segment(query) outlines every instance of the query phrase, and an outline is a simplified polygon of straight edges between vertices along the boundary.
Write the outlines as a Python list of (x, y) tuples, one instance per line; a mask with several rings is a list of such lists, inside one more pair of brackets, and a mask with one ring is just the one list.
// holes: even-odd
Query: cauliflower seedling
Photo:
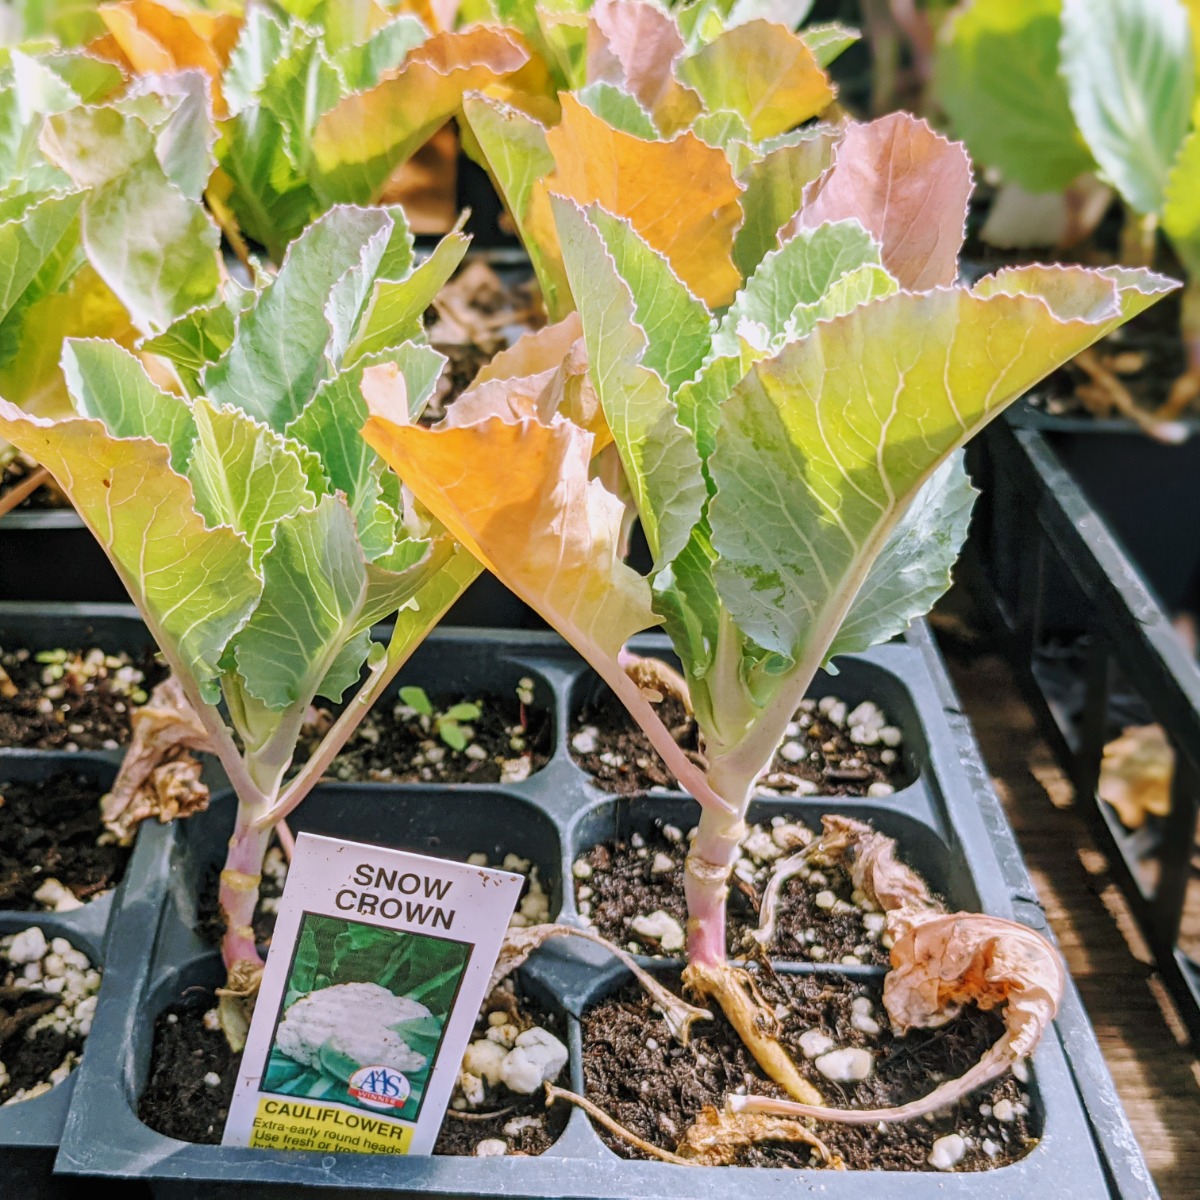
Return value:
[(458, 703), (442, 712), (437, 712), (423, 689), (413, 686), (399, 688), (399, 695), (402, 702), (417, 713), (421, 719), (423, 728), (432, 727), (440, 739), (453, 750), (460, 752), (464, 751), (473, 738), (473, 731), (468, 723), (478, 719), (483, 711), (476, 703)]
[(343, 1072), (332, 1067), (348, 1060), (359, 1067), (381, 1065), (406, 1074), (418, 1071), (426, 1064), (426, 1057), (409, 1046), (394, 1028), (402, 1023), (431, 1018), (430, 1010), (415, 1000), (395, 995), (376, 983), (348, 983), (314, 991), (292, 1003), (278, 1029), (275, 1043), (284, 1055), (307, 1066), (343, 1076)]

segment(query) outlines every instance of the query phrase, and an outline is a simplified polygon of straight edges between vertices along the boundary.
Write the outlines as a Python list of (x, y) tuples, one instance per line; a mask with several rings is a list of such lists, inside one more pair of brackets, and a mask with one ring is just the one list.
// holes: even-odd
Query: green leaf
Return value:
[(1189, 127), (1194, 88), (1194, 63), (1187, 9), (1175, 0), (1106, 0), (1102, 5), (1086, 0), (1063, 0), (1062, 62), (1074, 118), (1102, 172), (1137, 213), (1156, 214), (1162, 210), (1170, 171)]
[(77, 219), (83, 198), (77, 194), (63, 196), (51, 195), (35, 200), (21, 215), (0, 225), (0, 362), (11, 359), (20, 345), (19, 332), (24, 313), (42, 297), (60, 290), (79, 265), (79, 228)]
[(376, 85), (384, 72), (399, 66), (410, 51), (426, 40), (428, 32), (420, 20), (410, 14), (402, 14), (377, 30), (365, 41), (345, 46), (336, 53), (334, 62), (345, 81), (347, 91), (364, 91)]
[(242, 316), (234, 342), (224, 357), (206, 370), (204, 380), (209, 396), (217, 403), (230, 403), (280, 431), (301, 412), (328, 368), (326, 350), (332, 335), (325, 308), (335, 285), (353, 270), (367, 278), (382, 256), (393, 222), (383, 211), (336, 208), (314, 223), (290, 248), (278, 274), (262, 292), (255, 306)]
[(189, 472), (196, 498), (196, 508), (212, 526), (227, 525), (243, 536), (251, 548), (253, 564), (258, 567), (274, 542), (277, 522), (315, 504), (317, 497), (309, 486), (309, 474), (300, 456), (301, 447), (233, 407), (216, 407), (206, 399), (197, 400), (194, 410), (196, 441)]
[(142, 343), (142, 349), (160, 356), (173, 363), (182, 383), (192, 397), (203, 393), (201, 378), (206, 367), (220, 359), (234, 342), (237, 316), (256, 299), (255, 292), (228, 281), (225, 287), (225, 299), (213, 306), (194, 309), (182, 316), (164, 332)]
[(210, 112), (209, 81), (200, 70), (188, 70), (157, 77), (135, 79), (118, 105), (125, 114), (143, 119), (154, 134), (156, 156), (169, 180), (177, 186), (187, 199), (197, 203), (201, 201), (214, 167), (213, 147), (217, 137)]
[(938, 100), (950, 118), (955, 135), (964, 140), (975, 162), (996, 168), (1005, 179), (1033, 191), (1061, 191), (1082, 173), (1094, 169), (1094, 161), (1075, 123), (1061, 69), (1059, 45), (1062, 34), (1062, 0), (977, 0), (952, 14), (935, 61), (935, 87)]
[(745, 219), (735, 238), (733, 255), (735, 263), (744, 278), (749, 277), (767, 252), (779, 246), (778, 233), (794, 216), (801, 207), (805, 187), (819, 177), (830, 165), (839, 134), (832, 128), (817, 126), (796, 143), (782, 146), (767, 153), (763, 158), (747, 167), (739, 177), (746, 190), (741, 199)]
[(273, 67), (287, 51), (284, 47), (290, 47), (290, 38), (284, 22), (274, 16), (267, 6), (253, 5), (246, 10), (237, 42), (230, 56), (228, 66), (222, 78), (222, 88), (230, 114), (235, 115), (252, 104), (258, 97)]
[[(1103, 276), (1070, 269), (1033, 268), (1003, 273), (972, 294), (960, 289), (890, 296), (815, 327), (813, 334), (754, 366), (723, 407), (716, 449), (708, 462), (717, 491), (709, 506), (718, 590), (738, 627), (761, 647), (795, 661), (818, 652), (823, 660), (853, 600), (906, 509), (948, 456), (1030, 385), (1161, 291), (1162, 281), (1145, 273)], [(930, 546), (940, 565), (946, 548)], [(893, 628), (891, 615), (878, 629)]]
[(718, 111), (700, 114), (691, 126), (692, 131), (706, 143), (725, 149), (732, 159), (733, 155), (740, 152), (739, 147), (744, 147), (747, 153), (754, 154), (750, 148), (753, 138), (745, 121), (738, 113), (730, 111)]
[(402, 703), (413, 709), (418, 713), (431, 718), (434, 713), (433, 707), (424, 689), (416, 686), (406, 686), (399, 689), (398, 694)]
[(839, 654), (858, 652), (904, 631), (913, 620), (928, 612), (952, 582), (951, 571), (967, 535), (973, 502), (977, 493), (971, 485), (960, 452), (946, 459), (922, 488), (890, 534), (841, 625), (827, 655), (830, 660)]
[(315, 932), (310, 923), (306, 921), (302, 925), (301, 935), (298, 941), (288, 980), (288, 992), (284, 1005), (285, 1010), (297, 999), (313, 989), (319, 962), (319, 956)]
[(275, 262), (281, 258), (291, 240), (298, 236), (321, 206), (307, 181), (298, 176), (288, 158), (284, 145), (284, 132), (276, 116), (263, 104), (255, 103), (244, 108), (225, 124), (218, 150), (220, 165), (233, 183), (229, 204), (240, 226), (251, 238), (265, 246)]
[(334, 702), (356, 680), (367, 650), (366, 644), (353, 670), (346, 662), (337, 678), (325, 678), (355, 630), (366, 592), (366, 566), (356, 538), (353, 518), (343, 499), (325, 496), (311, 509), (303, 510), (276, 523), (273, 545), (262, 560), (263, 592), (257, 608), (232, 644), (236, 665), (247, 692), (273, 712), (310, 702), (319, 687)]
[(659, 136), (650, 114), (635, 97), (608, 82), (598, 81), (589, 84), (575, 93), (577, 99), (596, 115), (614, 127), (641, 138), (652, 140)]
[(470, 137), (464, 140), (465, 150), (486, 169), (514, 222), (521, 240), (529, 253), (551, 320), (558, 320), (570, 310), (569, 288), (552, 247), (546, 245), (539, 230), (531, 223), (531, 206), (535, 185), (555, 169), (555, 160), (547, 144), (545, 127), (517, 108), (478, 95), (464, 98), (463, 113)]
[(78, 109), (48, 118), (43, 144), (49, 157), (87, 191), (83, 211), (83, 239), (91, 263), (125, 305), (142, 333), (160, 333), (190, 309), (211, 303), (219, 288), (218, 231), (200, 203), (187, 198), (168, 177), (156, 157), (155, 139), (144, 122), (111, 108)]
[(333, 489), (345, 492), (357, 523), (359, 538), (367, 561), (375, 561), (394, 549), (399, 514), (384, 494), (383, 463), (358, 433), (369, 415), (361, 391), (362, 372), (366, 367), (389, 360), (399, 363), (414, 410), (413, 417), (419, 416), (447, 359), (428, 346), (410, 343), (365, 359), (321, 385), (301, 414), (286, 428), (286, 435), (309, 447), (321, 461)]
[(672, 393), (696, 373), (708, 352), (712, 333), (712, 321), (706, 308), (675, 275), (666, 261), (635, 233), (627, 223), (594, 206), (588, 212), (588, 219), (600, 235), (620, 277), (628, 287), (634, 302), (634, 316), (646, 336), (647, 346), (641, 362), (662, 377)]
[(406, 279), (384, 278), (376, 282), (354, 339), (347, 349), (345, 359), (350, 364), (403, 342), (410, 341), (423, 333), (423, 314), (462, 261), (470, 242), (469, 237), (460, 233), (450, 233), (441, 239), (430, 255)]
[(761, 326), (767, 336), (767, 346), (785, 336), (787, 323), (798, 306), (816, 306), (836, 281), (861, 266), (880, 263), (881, 247), (857, 221), (839, 221), (799, 232), (781, 247), (765, 256), (723, 317), (712, 342), (713, 356), (737, 356), (740, 352), (737, 334), (742, 323)]
[(1172, 168), (1162, 218), (1163, 230), (1170, 239), (1181, 261), (1193, 279), (1200, 277), (1200, 132), (1193, 130), (1188, 136)]
[(0, 434), (48, 468), (106, 551), (171, 665), (192, 675), (207, 703), (217, 702), (219, 660), (231, 636), (243, 625), (263, 586), (250, 563), (250, 547), (229, 528), (208, 529), (194, 508), (190, 484), (170, 468), (167, 448), (150, 441), (114, 439), (98, 420), (73, 418), (51, 423), (29, 417), (6, 401), (0, 400)]
[(467, 747), (467, 739), (461, 728), (452, 721), (439, 722), (437, 727), (440, 738), (447, 746), (461, 753)]
[[(644, 531), (656, 562), (666, 563), (684, 547), (699, 516), (706, 493), (693, 438), (679, 422), (663, 377), (644, 364), (651, 343), (637, 319), (633, 294), (619, 273), (613, 255), (637, 264), (638, 272), (650, 272), (653, 252), (624, 221), (608, 218), (593, 205), (586, 214), (569, 201), (555, 198), (553, 203), (564, 260), (583, 326), (591, 375), (642, 517)], [(655, 273), (656, 290), (647, 298), (645, 321), (652, 328), (670, 328), (663, 319), (671, 313), (688, 313), (686, 289), (673, 278), (664, 261)], [(705, 313), (699, 306), (690, 312), (702, 321)]]
[(826, 68), (846, 50), (860, 40), (861, 34), (859, 30), (833, 22), (809, 26), (802, 32), (801, 36), (821, 67)]
[(480, 706), (474, 703), (465, 702), (453, 705), (442, 714), (445, 719), (460, 722), (469, 722), (477, 720), (482, 714), (482, 710)]
[(117, 344), (108, 341), (68, 339), (64, 344), (63, 371), (78, 414), (101, 420), (112, 435), (121, 438), (149, 437), (169, 449), (172, 468), (182, 474), (186, 472), (196, 428), (190, 409), (180, 397), (162, 391), (150, 378), (139, 360)]

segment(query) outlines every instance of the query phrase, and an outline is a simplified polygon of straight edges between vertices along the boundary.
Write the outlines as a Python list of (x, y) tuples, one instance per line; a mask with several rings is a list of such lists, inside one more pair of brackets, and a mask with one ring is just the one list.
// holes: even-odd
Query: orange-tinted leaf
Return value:
[(547, 131), (547, 143), (556, 163), (554, 174), (538, 184), (532, 202), (543, 210), (535, 214), (538, 226), (550, 220), (548, 193), (565, 196), (581, 206), (594, 203), (615, 216), (627, 219), (636, 232), (668, 260), (676, 274), (696, 295), (714, 308), (730, 302), (742, 280), (732, 260), (733, 235), (742, 218), (739, 200), (743, 187), (734, 179), (726, 154), (686, 131), (669, 141), (647, 142), (613, 128), (570, 96), (563, 96), (561, 124)]
[[(631, 635), (659, 623), (651, 609), (649, 584), (616, 556), (624, 506), (597, 481), (588, 479), (593, 436), (562, 418), (548, 425), (528, 417), (512, 423), (495, 416), (476, 424), (432, 429), (403, 425), (374, 414), (363, 430), (366, 440), (384, 457), (423, 504), (488, 569), (538, 611), (586, 655), (589, 646), (613, 662)], [(364, 393), (373, 414), (386, 410), (372, 393), (369, 369), (364, 375)]]
[(203, 70), (212, 83), (215, 113), (224, 117), (225, 109), (220, 87), (221, 76), (237, 39), (241, 24), (241, 18), (231, 13), (211, 12), (162, 3), (157, 0), (124, 0), (120, 3), (100, 6), (99, 13), (111, 37), (133, 70), (141, 75), (193, 68)]
[(849, 124), (830, 169), (805, 191), (805, 205), (788, 230), (814, 227), (823, 223), (851, 218), (859, 220), (882, 244), (884, 266), (907, 290), (920, 291), (953, 283), (957, 272), (957, 255), (963, 240), (967, 204), (972, 186), (970, 162), (962, 145), (939, 136), (923, 121), (901, 112), (871, 122)]

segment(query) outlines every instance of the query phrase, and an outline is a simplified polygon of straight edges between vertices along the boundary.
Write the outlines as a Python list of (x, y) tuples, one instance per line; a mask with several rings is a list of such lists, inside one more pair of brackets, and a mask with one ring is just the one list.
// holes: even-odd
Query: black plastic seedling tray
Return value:
[[(1041, 433), (996, 423), (986, 432), (984, 469), (991, 483), (963, 561), (975, 600), (991, 615), (1048, 739), (1070, 776), (1093, 833), (1104, 850), (1192, 1037), (1200, 1040), (1200, 966), (1178, 944), (1191, 870), (1200, 797), (1200, 672), (1144, 578)], [(1166, 817), (1151, 817), (1137, 831), (1124, 828), (1113, 809), (1096, 797), (1104, 745), (1120, 724), (1161, 724), (1175, 752), (1170, 811)], [(1076, 620), (1070, 630), (1084, 650), (1075, 693), (1064, 693), (1061, 676), (1046, 670), (1047, 611), (1055, 612), (1064, 585), (1074, 592)], [(1000, 554), (1001, 543), (1017, 547), (1014, 559), (1005, 563)], [(1130, 706), (1131, 696), (1139, 706), (1132, 719), (1113, 719)]]
[[(1069, 1196), (1151, 1197), (1155, 1195), (1074, 992), (1035, 1056), (1030, 1087), (1042, 1139), (1029, 1155), (1013, 1165), (978, 1174), (825, 1172), (774, 1169), (684, 1168), (621, 1159), (605, 1147), (582, 1112), (574, 1111), (558, 1141), (540, 1158), (392, 1158), (276, 1152), (196, 1145), (161, 1136), (137, 1119), (137, 1099), (147, 1075), (155, 1017), (187, 987), (220, 982), (219, 954), (195, 931), (198, 882), (221, 862), (235, 809), (227, 791), (203, 815), (173, 826), (144, 828), (113, 916), (102, 992), (55, 1169), (62, 1174), (141, 1179), (160, 1197), (213, 1197), (331, 1195), (357, 1190), (407, 1196), (589, 1197), (622, 1200), (652, 1196), (718, 1198), (732, 1185), (766, 1196), (888, 1197), (1018, 1197), (1054, 1189)], [(570, 863), (596, 840), (662, 816), (684, 821), (698, 810), (680, 793), (621, 799), (600, 791), (572, 761), (567, 746), (571, 716), (597, 684), (586, 666), (553, 635), (441, 629), (423, 645), (401, 677), (436, 693), (508, 692), (526, 674), (535, 680), (535, 702), (552, 707), (555, 743), (549, 764), (521, 783), (508, 785), (324, 784), (293, 813), (292, 827), (460, 858), (475, 851), (514, 852), (534, 860), (559, 920), (576, 921)], [(821, 676), (813, 693), (878, 701), (902, 730), (909, 785), (881, 799), (790, 798), (758, 801), (755, 816), (792, 813), (816, 825), (825, 811), (852, 812), (899, 838), (901, 850), (954, 905), (1045, 924), (925, 628), (918, 624), (905, 640), (841, 660), (837, 679)], [(568, 1015), (571, 1086), (582, 1089), (580, 1012), (627, 979), (623, 970), (596, 948), (558, 941), (537, 952), (522, 971), (522, 985), (533, 997)], [(779, 969), (830, 977), (882, 978), (878, 968), (779, 963)], [(127, 638), (145, 636), (130, 617)], [(648, 638), (643, 647), (659, 651), (665, 643)], [(679, 964), (647, 959), (668, 972)]]
[(1192, 432), (1185, 442), (1170, 445), (1150, 437), (1129, 419), (1052, 415), (1022, 401), (1004, 416), (1011, 428), (1038, 431), (1143, 576), (1169, 613), (1200, 602), (1200, 487), (1200, 421), (1190, 418), (1181, 423)]

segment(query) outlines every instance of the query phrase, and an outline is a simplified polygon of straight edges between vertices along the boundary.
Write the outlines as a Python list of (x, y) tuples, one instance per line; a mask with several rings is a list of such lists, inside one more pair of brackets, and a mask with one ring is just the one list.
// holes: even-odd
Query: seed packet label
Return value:
[(368, 845), (302, 833), (298, 836), (224, 1134), (223, 1144), (325, 1153), (430, 1154), (523, 881), (520, 875)]

